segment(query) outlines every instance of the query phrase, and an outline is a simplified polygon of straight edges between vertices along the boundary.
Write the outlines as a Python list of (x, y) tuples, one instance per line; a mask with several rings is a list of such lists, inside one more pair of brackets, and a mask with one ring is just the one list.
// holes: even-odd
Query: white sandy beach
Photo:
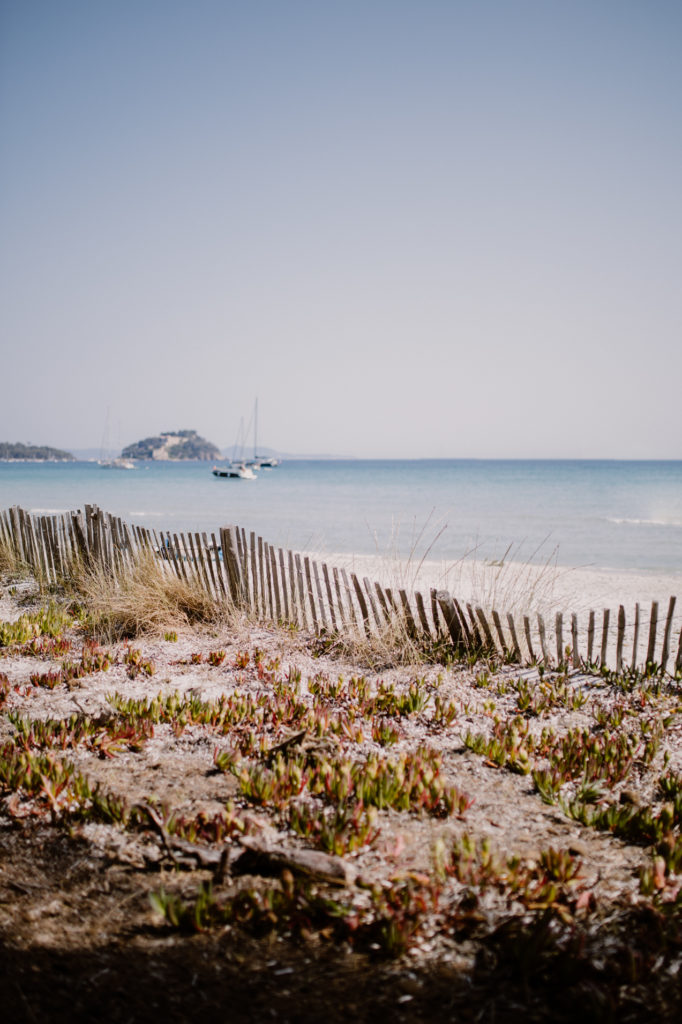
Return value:
[(657, 601), (659, 622), (667, 616), (670, 598), (676, 597), (672, 629), (676, 647), (682, 624), (682, 573), (649, 573), (591, 567), (572, 568), (551, 563), (539, 566), (511, 561), (495, 564), (469, 559), (449, 563), (436, 561), (409, 562), (379, 556), (337, 554), (318, 556), (322, 560), (387, 586), (428, 593), (431, 588), (447, 590), (459, 600), (499, 611), (523, 614), (539, 612), (551, 622), (555, 612), (576, 613), (583, 623), (589, 610), (594, 610), (599, 618), (602, 609), (611, 609), (613, 624), (619, 607), (623, 605), (628, 625), (625, 638), (630, 641), (636, 603), (640, 606), (641, 623), (647, 629), (652, 602)]

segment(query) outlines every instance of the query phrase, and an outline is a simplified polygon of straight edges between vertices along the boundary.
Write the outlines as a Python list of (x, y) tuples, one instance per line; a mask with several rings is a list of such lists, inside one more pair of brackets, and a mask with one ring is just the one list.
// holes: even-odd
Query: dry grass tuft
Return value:
[(146, 634), (159, 634), (171, 626), (175, 628), (202, 623), (215, 623), (226, 618), (227, 609), (212, 598), (198, 581), (186, 582), (167, 572), (152, 555), (142, 555), (133, 567), (117, 578), (100, 566), (75, 568), (70, 584), (77, 598), (86, 608), (93, 632), (109, 640)]
[(0, 574), (9, 577), (17, 577), (26, 575), (27, 568), (17, 554), (12, 544), (6, 538), (0, 537)]

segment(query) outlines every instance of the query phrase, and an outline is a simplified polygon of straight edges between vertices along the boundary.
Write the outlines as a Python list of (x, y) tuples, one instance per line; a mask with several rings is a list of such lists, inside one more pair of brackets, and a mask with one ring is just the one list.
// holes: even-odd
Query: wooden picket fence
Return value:
[(431, 589), (429, 593), (390, 588), (299, 553), (274, 547), (254, 533), (232, 525), (211, 534), (158, 532), (127, 523), (91, 504), (80, 510), (54, 515), (34, 515), (16, 506), (0, 513), (0, 539), (38, 576), (51, 585), (68, 576), (76, 563), (101, 567), (116, 579), (146, 554), (155, 557), (167, 572), (202, 586), (216, 602), (227, 602), (265, 621), (290, 624), (320, 634), (360, 633), (371, 636), (398, 626), (419, 642), (431, 645), (454, 645), (460, 652), (496, 651), (508, 660), (522, 664), (571, 665), (575, 669), (606, 667), (619, 671), (645, 667), (662, 674), (682, 671), (682, 632), (673, 636), (676, 596), (670, 596), (666, 614), (659, 615), (659, 603), (654, 601), (648, 614), (637, 603), (629, 622), (622, 604), (617, 610), (590, 611), (579, 624), (578, 614), (555, 613), (554, 622), (546, 622), (541, 614), (516, 616), (462, 602), (446, 591)]

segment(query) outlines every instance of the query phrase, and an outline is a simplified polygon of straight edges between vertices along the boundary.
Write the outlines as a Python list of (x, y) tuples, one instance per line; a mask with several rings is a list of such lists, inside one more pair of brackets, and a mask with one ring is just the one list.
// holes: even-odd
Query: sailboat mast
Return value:
[(254, 412), (254, 461), (257, 457), (257, 448), (258, 450), (257, 441), (258, 415), (258, 400), (256, 397), (255, 401)]

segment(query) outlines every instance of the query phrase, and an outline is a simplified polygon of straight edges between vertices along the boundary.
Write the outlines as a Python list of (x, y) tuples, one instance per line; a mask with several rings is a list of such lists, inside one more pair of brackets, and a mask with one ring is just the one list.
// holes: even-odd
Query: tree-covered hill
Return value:
[(158, 436), (146, 438), (126, 447), (121, 454), (125, 458), (162, 460), (160, 461), (193, 459), (204, 460), (214, 460), (220, 458), (220, 452), (217, 446), (199, 436), (195, 430), (181, 430), (173, 432), (163, 432)]
[(0, 460), (24, 460), (47, 461), (73, 461), (74, 457), (71, 453), (47, 446), (38, 446), (19, 443), (0, 442)]

